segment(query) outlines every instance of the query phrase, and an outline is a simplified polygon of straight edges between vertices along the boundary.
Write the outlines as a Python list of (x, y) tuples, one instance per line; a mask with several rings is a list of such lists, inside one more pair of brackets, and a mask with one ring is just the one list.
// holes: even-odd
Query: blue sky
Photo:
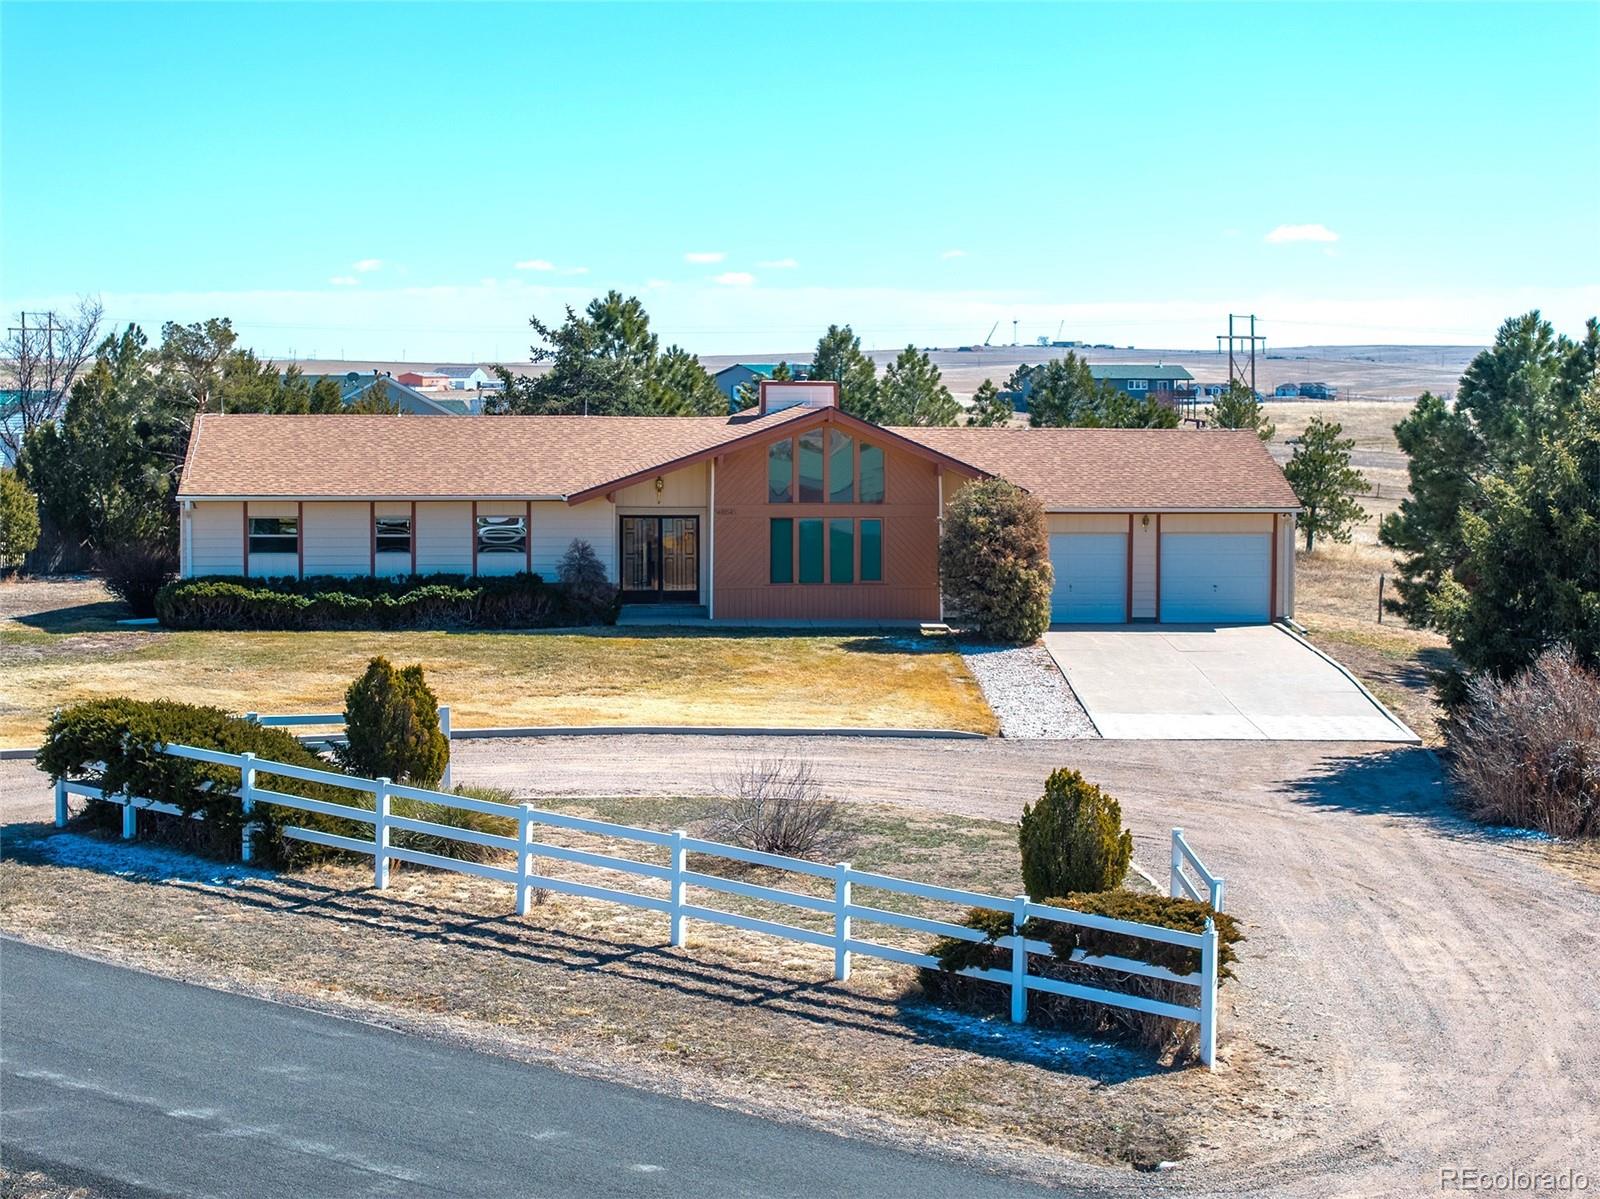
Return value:
[(1600, 301), (1600, 4), (962, 6), (139, 5), (6, 4), (0, 12), (0, 297), (10, 311), (98, 293), (113, 318), (148, 324), (229, 314), (258, 348), (278, 356), (522, 358), (527, 313), (550, 314), (613, 286), (642, 296), (664, 335), (702, 353), (804, 349), (829, 321), (852, 321), (871, 345), (965, 343), (1019, 319), (1023, 341), (1044, 333), (1151, 346), (1209, 346), (1228, 310), (1261, 312), (1273, 342), (1482, 342), (1501, 317), (1535, 305), (1572, 330)]

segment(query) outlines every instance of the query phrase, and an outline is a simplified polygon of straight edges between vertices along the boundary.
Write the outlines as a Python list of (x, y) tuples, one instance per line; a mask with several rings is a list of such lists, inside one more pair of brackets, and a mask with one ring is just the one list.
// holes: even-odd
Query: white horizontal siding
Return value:
[(243, 574), (244, 519), (242, 502), (196, 502), (189, 513), (189, 555), (185, 570), (189, 576), (220, 575), (237, 576)]
[(417, 573), (422, 574), (438, 573), (471, 574), (474, 531), (472, 527), (471, 504), (467, 502), (417, 502), (416, 526), (412, 533), (416, 539), (417, 559)]
[(597, 499), (573, 506), (558, 502), (533, 503), (533, 570), (548, 581), (556, 581), (560, 561), (574, 539), (587, 541), (606, 568), (609, 580), (616, 582), (618, 577), (616, 548), (617, 520), (615, 505), (603, 499)]
[(366, 502), (308, 502), (303, 505), (302, 527), (304, 574), (309, 575), (333, 575), (344, 576), (367, 575), (371, 571), (370, 508)]

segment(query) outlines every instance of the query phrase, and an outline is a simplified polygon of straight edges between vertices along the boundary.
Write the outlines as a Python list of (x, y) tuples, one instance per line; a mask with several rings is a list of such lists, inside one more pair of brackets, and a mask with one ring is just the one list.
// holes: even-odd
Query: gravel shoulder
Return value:
[(999, 722), (1002, 737), (1017, 739), (1066, 740), (1099, 737), (1097, 730), (1059, 668), (1042, 644), (1015, 646), (963, 641), (958, 646), (968, 669), (978, 683), (986, 701)]

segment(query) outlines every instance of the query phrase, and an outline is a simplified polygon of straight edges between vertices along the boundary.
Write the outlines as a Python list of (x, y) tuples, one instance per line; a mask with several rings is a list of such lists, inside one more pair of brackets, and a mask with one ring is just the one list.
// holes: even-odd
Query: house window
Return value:
[(399, 553), (409, 555), (411, 551), (411, 521), (409, 516), (376, 516), (374, 520), (374, 547), (377, 554)]
[(793, 541), (793, 520), (789, 518), (770, 519), (769, 544), (770, 567), (769, 572), (770, 582), (774, 584), (786, 584), (794, 582)]
[(299, 541), (298, 522), (297, 517), (252, 517), (249, 521), (248, 550), (250, 554), (297, 554)]
[(768, 446), (768, 503), (787, 503), (792, 499), (793, 476), (793, 440), (786, 438)]
[(1149, 385), (1148, 380), (1138, 379), (1131, 379), (1127, 381), (1127, 387), (1130, 392), (1137, 391), (1147, 391)]
[(836, 584), (847, 584), (854, 581), (854, 524), (852, 520), (829, 520), (828, 541), (829, 569), (829, 582)]
[(824, 582), (824, 545), (823, 522), (820, 518), (799, 520), (799, 583), (804, 584), (820, 584)]
[(828, 430), (828, 479), (829, 501), (835, 503), (851, 503), (854, 498), (854, 441), (849, 435), (836, 430)]
[(527, 549), (527, 537), (525, 516), (478, 516), (477, 521), (477, 554), (525, 554)]
[(864, 443), (860, 447), (859, 476), (860, 474), (859, 503), (884, 503), (885, 483), (884, 453), (881, 447)]
[(824, 499), (824, 486), (823, 429), (817, 428), (801, 433), (798, 438), (799, 502), (804, 503), (822, 503)]
[(865, 582), (882, 582), (882, 521), (877, 519), (860, 520), (859, 538), (860, 542), (860, 581)]

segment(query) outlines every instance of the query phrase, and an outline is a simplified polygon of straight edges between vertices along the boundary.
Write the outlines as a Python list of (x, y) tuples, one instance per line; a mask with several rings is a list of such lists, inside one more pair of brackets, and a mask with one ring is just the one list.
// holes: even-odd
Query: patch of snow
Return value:
[(928, 1026), (976, 1051), (1019, 1057), (1053, 1068), (1077, 1067), (1085, 1063), (1121, 1059), (1144, 1061), (1125, 1047), (1105, 1041), (1092, 1040), (1063, 1031), (1044, 1030), (1026, 1024), (1018, 1025), (1001, 1016), (982, 1016), (930, 1004), (907, 1008), (904, 1014), (909, 1022)]
[(1060, 670), (1043, 645), (1010, 646), (964, 641), (959, 643), (960, 652), (999, 721), (1003, 738), (1043, 740), (1095, 738), (1098, 733)]
[(40, 838), (32, 844), (40, 856), (59, 866), (87, 869), (143, 881), (180, 881), (218, 887), (232, 885), (248, 879), (271, 877), (272, 872), (246, 866), (216, 862), (161, 846), (105, 839), (72, 832), (58, 832)]

